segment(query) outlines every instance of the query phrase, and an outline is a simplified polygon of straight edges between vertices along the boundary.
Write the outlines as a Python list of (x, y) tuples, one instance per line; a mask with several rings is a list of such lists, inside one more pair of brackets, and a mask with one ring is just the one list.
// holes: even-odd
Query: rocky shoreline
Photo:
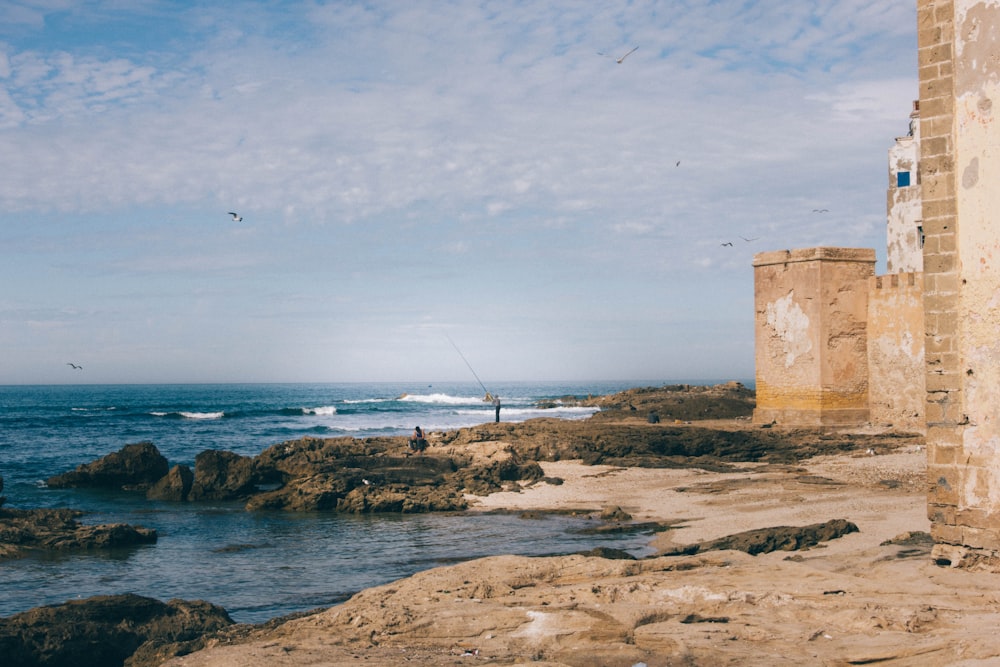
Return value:
[[(169, 465), (151, 443), (138, 443), (48, 480), (51, 486), (98, 486), (183, 502), (222, 498), (243, 500), (248, 510), (371, 512), (482, 511), (584, 511), (603, 517), (609, 530), (656, 529), (659, 555), (641, 560), (610, 550), (541, 559), (502, 557), (435, 570), (356, 595), (343, 605), (302, 618), (276, 619), (259, 627), (236, 624), (206, 602), (122, 600), (120, 622), (132, 622), (135, 604), (168, 620), (187, 604), (185, 629), (161, 631), (154, 623), (122, 644), (135, 648), (121, 661), (76, 664), (157, 665), (174, 656), (173, 664), (353, 664), (363, 658), (383, 665), (415, 660), (419, 664), (455, 664), (471, 658), (494, 665), (525, 661), (574, 665), (639, 663), (662, 657), (661, 664), (719, 664), (679, 643), (638, 641), (656, 625), (671, 622), (689, 629), (730, 625), (713, 602), (692, 600), (685, 621), (661, 610), (589, 639), (594, 619), (612, 612), (595, 610), (604, 596), (594, 591), (650, 589), (663, 573), (700, 572), (759, 562), (781, 552), (833, 551), (829, 545), (859, 540), (897, 560), (929, 560), (925, 523), (905, 513), (912, 526), (871, 545), (871, 526), (851, 516), (850, 503), (810, 515), (811, 522), (780, 515), (746, 523), (736, 499), (758, 485), (787, 500), (789, 486), (803, 506), (831, 496), (841, 499), (848, 488), (880, 502), (912, 502), (926, 486), (918, 474), (888, 473), (885, 478), (846, 482), (808, 470), (812, 461), (903, 460), (918, 466), (922, 436), (879, 430), (788, 429), (750, 424), (754, 394), (736, 383), (711, 387), (676, 386), (630, 390), (613, 396), (562, 399), (602, 407), (594, 417), (580, 422), (542, 419), (516, 424), (492, 424), (428, 435), (430, 447), (421, 455), (408, 456), (405, 438), (307, 439), (277, 444), (253, 458), (209, 450), (197, 456), (194, 470)], [(92, 601), (76, 601), (0, 619), (0, 651), (26, 657), (15, 665), (59, 664), (42, 658), (57, 652), (46, 635), (65, 637), (64, 626)], [(695, 501), (699, 513), (722, 509), (715, 532), (691, 533), (692, 517), (673, 514), (661, 500), (669, 494), (675, 512)], [(328, 637), (316, 659), (298, 650), (304, 628)], [(13, 534), (13, 516), (30, 510), (0, 510), (0, 557)], [(447, 629), (470, 603), (493, 620)], [(520, 634), (542, 616), (554, 625), (531, 642)], [(591, 594), (576, 592), (564, 600), (559, 586), (581, 586), (591, 581)], [(92, 599), (107, 621), (110, 600)], [(656, 500), (640, 495), (665, 483)], [(17, 549), (48, 547), (46, 541), (17, 545)], [(441, 589), (428, 590), (425, 581), (442, 579)], [(570, 585), (566, 577), (576, 569), (582, 578)], [(398, 591), (415, 587), (412, 598), (398, 596)], [(713, 525), (708, 514), (693, 524)], [(507, 629), (503, 617), (521, 620)], [(635, 475), (638, 482), (610, 482)], [(85, 548), (82, 543), (62, 542), (69, 548)], [(260, 646), (282, 647), (274, 655)], [(564, 634), (580, 646), (571, 650)], [(576, 630), (557, 630), (564, 622)]]

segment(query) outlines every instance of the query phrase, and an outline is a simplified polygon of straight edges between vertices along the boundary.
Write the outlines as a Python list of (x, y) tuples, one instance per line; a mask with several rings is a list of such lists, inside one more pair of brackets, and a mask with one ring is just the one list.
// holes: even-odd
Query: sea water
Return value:
[[(347, 515), (329, 513), (247, 512), (239, 502), (178, 503), (147, 500), (140, 494), (46, 488), (44, 480), (137, 442), (150, 440), (171, 463), (193, 466), (196, 454), (207, 449), (226, 450), (252, 457), (274, 444), (303, 437), (406, 435), (419, 425), (426, 431), (448, 430), (493, 421), (495, 412), (478, 384), (359, 383), (355, 384), (260, 384), (0, 386), (0, 475), (4, 480), (5, 507), (21, 509), (65, 507), (84, 510), (83, 524), (123, 522), (157, 530), (157, 544), (110, 551), (45, 554), (0, 562), (0, 616), (71, 599), (128, 592), (162, 599), (202, 599), (223, 606), (237, 622), (259, 622), (289, 613), (333, 605), (364, 588), (388, 582), (431, 567), (496, 554), (541, 555), (589, 550), (598, 546), (620, 547), (639, 557), (650, 553), (648, 535), (600, 536), (587, 532), (593, 520), (568, 517), (528, 518), (470, 513)], [(559, 400), (566, 396), (602, 395), (655, 382), (521, 383), (490, 387), (502, 400), (501, 421), (513, 422), (544, 416), (582, 420), (596, 411)]]

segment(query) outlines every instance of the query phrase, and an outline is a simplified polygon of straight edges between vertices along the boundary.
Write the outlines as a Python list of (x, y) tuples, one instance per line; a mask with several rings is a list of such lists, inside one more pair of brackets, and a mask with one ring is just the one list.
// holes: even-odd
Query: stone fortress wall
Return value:
[(1000, 97), (1000, 3), (990, 0), (917, 0), (920, 94), (910, 119), (910, 131), (890, 148), (887, 197), (887, 276), (874, 276), (874, 251), (865, 249), (815, 248), (760, 253), (754, 257), (757, 400), (754, 422), (820, 425), (876, 425), (926, 433), (928, 457), (928, 509), (937, 562), (1000, 571), (1000, 186), (1000, 127), (992, 106)]

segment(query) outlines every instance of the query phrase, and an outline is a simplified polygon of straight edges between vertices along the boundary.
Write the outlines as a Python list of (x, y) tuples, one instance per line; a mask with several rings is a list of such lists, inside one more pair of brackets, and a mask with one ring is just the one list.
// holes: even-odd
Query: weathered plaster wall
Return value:
[(787, 424), (860, 424), (868, 421), (868, 373), (866, 332), (868, 280), (874, 273), (875, 253), (872, 249), (811, 248), (760, 253), (754, 257), (756, 388), (758, 399), (753, 421), (764, 423), (775, 421)]
[(920, 57), (921, 116), (921, 169), (924, 188), (925, 266), (925, 323), (926, 327), (929, 473), (931, 484), (928, 508), (936, 543), (935, 557), (960, 565), (982, 564), (1000, 569), (1000, 321), (1000, 166), (1000, 129), (994, 104), (1000, 102), (1000, 3), (968, 0), (918, 0), (918, 42)]
[[(919, 272), (923, 270), (923, 255), (921, 234), (922, 214), (922, 196), (918, 168), (919, 146), (919, 110), (915, 108), (910, 117), (910, 135), (896, 138), (894, 145), (889, 149), (889, 182), (887, 192), (887, 273)], [(898, 175), (903, 171), (909, 175), (910, 185), (898, 187)]]
[(925, 376), (923, 292), (923, 275), (918, 272), (911, 272), (869, 278), (868, 315), (867, 319), (868, 333), (869, 402), (870, 422), (908, 432), (925, 432)]

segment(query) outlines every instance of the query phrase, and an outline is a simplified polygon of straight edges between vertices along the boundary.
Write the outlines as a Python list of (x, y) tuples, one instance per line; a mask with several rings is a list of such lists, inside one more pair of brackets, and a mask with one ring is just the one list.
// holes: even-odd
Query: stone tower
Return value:
[(1000, 187), (1000, 104), (995, 112), (993, 106), (1000, 98), (1000, 6), (992, 0), (917, 0), (920, 95), (920, 176), (923, 198), (925, 335), (929, 495), (928, 503), (937, 560), (959, 566), (981, 566), (1000, 570)]

